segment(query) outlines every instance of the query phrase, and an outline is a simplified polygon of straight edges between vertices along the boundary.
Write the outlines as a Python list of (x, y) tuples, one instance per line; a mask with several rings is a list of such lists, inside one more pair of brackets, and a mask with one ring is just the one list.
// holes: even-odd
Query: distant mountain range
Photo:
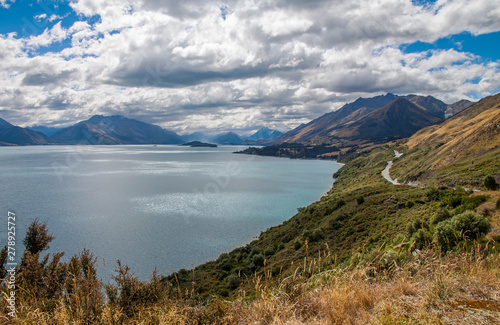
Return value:
[(283, 133), (277, 130), (272, 130), (268, 128), (265, 127), (258, 130), (258, 131), (251, 135), (245, 138), (247, 139), (244, 140), (255, 141), (261, 139), (262, 139), (266, 140), (275, 138), (283, 134)]
[(59, 128), (42, 126), (37, 125), (37, 126), (28, 127), (25, 129), (27, 129), (39, 132), (44, 134), (49, 137), (60, 131), (63, 128)]
[(120, 116), (109, 116), (95, 115), (89, 119), (63, 129), (50, 128), (42, 126), (27, 128), (17, 127), (0, 118), (0, 145), (30, 145), (53, 144), (89, 144), (93, 145), (136, 144), (181, 144), (195, 141), (208, 142), (214, 142), (218, 144), (232, 145), (253, 139), (259, 140), (272, 138), (281, 134), (279, 131), (263, 128), (247, 138), (231, 132), (220, 134), (214, 137), (210, 137), (198, 132), (184, 136), (180, 136), (174, 132), (164, 129), (159, 126)]
[[(326, 114), (306, 124), (300, 126), (278, 137), (273, 140), (274, 144), (286, 142), (316, 144), (329, 143), (336, 134), (343, 134), (339, 130), (351, 127), (351, 124), (361, 119), (367, 115), (396, 100), (402, 98), (413, 104), (428, 114), (439, 118), (444, 119), (448, 116), (458, 113), (462, 109), (466, 109), (465, 105), (460, 106), (455, 104), (449, 105), (431, 96), (421, 96), (415, 95), (399, 96), (390, 93), (370, 98), (360, 98), (353, 102), (347, 104), (335, 111)], [(386, 128), (393, 129), (396, 125), (385, 124), (381, 123), (379, 128)], [(378, 133), (382, 132), (389, 137), (392, 135), (383, 130), (377, 131), (371, 128), (373, 132)], [(394, 134), (393, 137), (398, 137), (398, 134)], [(372, 141), (374, 137), (369, 137)]]
[(192, 141), (213, 142), (218, 144), (227, 145), (234, 145), (238, 144), (251, 145), (258, 145), (267, 143), (271, 140), (283, 134), (283, 133), (277, 130), (273, 130), (266, 127), (264, 127), (249, 136), (242, 136), (237, 134), (233, 132), (228, 132), (219, 134), (212, 137), (207, 136), (200, 132), (198, 132), (182, 136), (183, 139), (187, 141)]
[(385, 141), (407, 137), (424, 127), (437, 123), (475, 104), (465, 99), (449, 105), (431, 96), (408, 95), (400, 96), (388, 93), (370, 98), (360, 98), (314, 120), (285, 133), (264, 127), (249, 136), (242, 136), (230, 131), (211, 137), (198, 132), (182, 136), (159, 126), (120, 116), (108, 116), (96, 115), (87, 120), (63, 129), (36, 126), (29, 128), (17, 127), (0, 118), (0, 145), (80, 144), (179, 144), (196, 141), (215, 143), (225, 145), (274, 145), (291, 148), (279, 153), (286, 156), (288, 151), (292, 156), (297, 155), (297, 146), (289, 146), (290, 143), (305, 146), (323, 146), (320, 150), (312, 150), (316, 153), (320, 152), (325, 157), (331, 157), (333, 151), (338, 153), (348, 150), (358, 150)]
[(425, 127), (442, 122), (445, 118), (466, 108), (468, 103), (464, 101), (449, 105), (431, 96), (420, 96), (416, 95), (398, 96), (391, 93), (371, 98), (360, 98), (353, 102), (347, 104), (335, 111), (326, 114), (312, 121), (273, 139), (270, 147), (260, 149), (256, 148), (248, 149), (243, 153), (280, 156), (298, 158), (338, 158), (342, 155), (351, 154), (372, 148), (388, 141), (408, 137)]
[(37, 145), (46, 145), (51, 143), (50, 139), (46, 135), (42, 133), (27, 129), (21, 127), (15, 126), (4, 120), (0, 118), (0, 145), (24, 145), (28, 144)]

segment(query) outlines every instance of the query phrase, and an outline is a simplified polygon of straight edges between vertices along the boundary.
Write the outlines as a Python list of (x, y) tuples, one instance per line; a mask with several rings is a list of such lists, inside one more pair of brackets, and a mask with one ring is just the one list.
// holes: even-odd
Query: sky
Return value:
[(385, 93), (431, 95), (448, 103), (464, 99), (475, 100), (500, 92), (500, 0), (439, 0), (435, 1), (409, 0), (228, 0), (224, 2), (207, 0), (70, 0), (43, 0), (38, 1), (0, 0), (0, 117), (15, 125), (64, 127), (89, 118), (95, 114), (122, 115), (158, 125), (182, 134), (199, 131), (211, 134), (230, 130), (245, 133), (264, 127), (286, 131), (361, 97), (371, 97)]

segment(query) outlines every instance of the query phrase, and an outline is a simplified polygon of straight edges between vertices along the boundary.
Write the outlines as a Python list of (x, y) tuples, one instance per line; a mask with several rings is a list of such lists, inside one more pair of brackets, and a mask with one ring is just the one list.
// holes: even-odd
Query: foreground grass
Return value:
[[(162, 299), (131, 316), (127, 316), (120, 308), (106, 305), (96, 319), (94, 323), (107, 324), (394, 324), (497, 324), (500, 320), (500, 258), (497, 252), (485, 254), (478, 245), (473, 251), (458, 252), (444, 256), (435, 250), (416, 251), (411, 253), (384, 252), (346, 268), (335, 268), (305, 276), (298, 272), (279, 281), (278, 285), (266, 286), (264, 279), (255, 278), (255, 296), (250, 301), (243, 291), (233, 300), (215, 298), (204, 304), (198, 304), (189, 299)], [(18, 318), (7, 322), (4, 315), (0, 317), (0, 324), (85, 324), (82, 319), (68, 312), (67, 306), (62, 303), (51, 313), (43, 312), (39, 309), (21, 305)], [(318, 263), (318, 259), (311, 262)]]

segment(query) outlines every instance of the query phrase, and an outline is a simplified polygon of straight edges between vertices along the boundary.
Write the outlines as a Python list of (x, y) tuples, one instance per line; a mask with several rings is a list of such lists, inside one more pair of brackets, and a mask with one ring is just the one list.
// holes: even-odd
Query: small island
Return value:
[(187, 143), (181, 145), (183, 146), (198, 147), (219, 147), (216, 144), (206, 143), (198, 141), (194, 141), (190, 142)]

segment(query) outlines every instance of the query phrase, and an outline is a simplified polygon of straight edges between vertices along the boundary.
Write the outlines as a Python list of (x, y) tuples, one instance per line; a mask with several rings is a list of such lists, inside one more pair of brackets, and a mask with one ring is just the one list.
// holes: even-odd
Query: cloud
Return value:
[(14, 0), (0, 0), (0, 6), (1, 6), (8, 9), (10, 6), (12, 4), (16, 1)]
[(33, 72), (27, 72), (22, 81), (22, 85), (36, 86), (52, 84), (57, 83), (61, 83), (69, 81), (73, 79), (74, 71), (68, 71), (70, 70), (63, 71), (56, 73), (51, 73), (46, 70), (45, 71), (32, 73)]
[(36, 49), (40, 47), (48, 46), (54, 43), (60, 42), (67, 38), (68, 34), (66, 29), (61, 27), (61, 22), (56, 23), (51, 29), (46, 28), (42, 34), (35, 36), (31, 36), (26, 42), (27, 47), (32, 49)]
[[(297, 0), (257, 1), (249, 0), (218, 2), (196, 0), (186, 1), (133, 0), (119, 1), (78, 0), (69, 3), (81, 19), (69, 27), (61, 21), (34, 37), (0, 36), (0, 112), (26, 124), (68, 125), (96, 114), (121, 114), (181, 131), (197, 130), (206, 131), (235, 129), (243, 131), (263, 126), (285, 129), (304, 123), (361, 96), (368, 97), (387, 92), (429, 94), (450, 102), (466, 97), (472, 90), (487, 96), (500, 86), (499, 62), (488, 62), (474, 54), (456, 50), (430, 50), (417, 53), (404, 53), (399, 46), (417, 41), (429, 42), (458, 33), (467, 32), (477, 35), (500, 30), (500, 11), (491, 1), (441, 0), (425, 6), (415, 5), (410, 1), (390, 0), (368, 1), (364, 0), (346, 1), (333, 0), (301, 1)], [(62, 43), (71, 45), (58, 52), (36, 54), (38, 49)], [(39, 15), (39, 19), (65, 19), (52, 15)]]
[(35, 15), (34, 17), (36, 20), (41, 21), (42, 19), (46, 19), (47, 18), (47, 14), (45, 13), (41, 13), (43, 14)]

